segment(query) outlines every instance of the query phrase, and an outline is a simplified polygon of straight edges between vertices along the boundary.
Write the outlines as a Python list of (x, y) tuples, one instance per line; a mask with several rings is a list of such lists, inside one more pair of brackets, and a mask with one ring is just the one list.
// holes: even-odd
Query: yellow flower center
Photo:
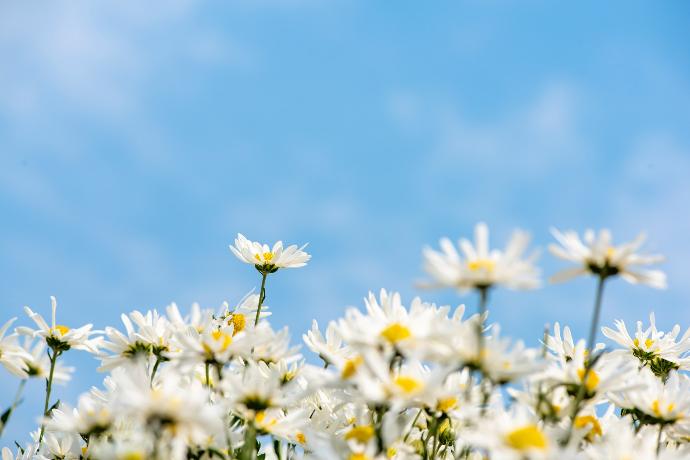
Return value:
[(220, 330), (214, 330), (211, 335), (214, 341), (221, 342), (221, 351), (226, 351), (229, 346), (232, 342), (232, 336)]
[(119, 457), (120, 460), (144, 460), (145, 458), (144, 453), (141, 451), (130, 451)]
[(356, 373), (357, 369), (363, 362), (363, 356), (356, 356), (350, 359), (345, 362), (341, 375), (343, 379), (348, 379), (352, 377)]
[(295, 438), (300, 444), (306, 444), (306, 439), (305, 435), (301, 432), (297, 432)]
[(527, 451), (533, 449), (544, 450), (547, 446), (547, 438), (537, 426), (533, 424), (531, 424), (512, 431), (506, 435), (505, 439), (507, 444), (514, 449), (520, 451)]
[[(652, 410), (656, 417), (660, 418), (664, 418), (664, 414), (662, 413), (659, 400), (654, 400), (652, 404)], [(670, 414), (675, 408), (675, 404), (673, 403), (669, 403), (666, 408), (666, 413), (665, 415), (670, 415)]]
[[(591, 368), (587, 374), (587, 378), (585, 384), (586, 389), (590, 392), (596, 389), (600, 381), (598, 374), (593, 370)], [(585, 369), (579, 369), (577, 372), (578, 376), (581, 381), (584, 379)]]
[(265, 252), (262, 254), (255, 254), (255, 259), (260, 262), (269, 263), (271, 262), (274, 256), (275, 255), (271, 252)]
[(381, 331), (381, 336), (391, 343), (393, 344), (406, 339), (411, 336), (411, 331), (405, 326), (399, 323), (392, 323)]
[(244, 330), (246, 326), (246, 318), (244, 314), (240, 313), (233, 313), (228, 321), (228, 325), (233, 325), (233, 335), (234, 335)]
[(65, 335), (69, 332), (70, 328), (66, 326), (62, 325), (57, 325), (53, 328), (53, 332), (59, 332), (61, 337)]
[(387, 449), (387, 457), (389, 458), (393, 458), (397, 453), (397, 449), (394, 447), (392, 446)]
[(444, 412), (447, 412), (457, 406), (457, 398), (453, 397), (447, 397), (449, 398), (444, 398), (439, 400), (437, 404), (437, 410)]
[(602, 429), (600, 424), (595, 416), (589, 415), (584, 415), (576, 417), (574, 424), (577, 429), (581, 428), (590, 427), (589, 431), (586, 436), (588, 440), (592, 440), (595, 435), (602, 436)]
[(370, 425), (353, 426), (345, 435), (345, 440), (355, 440), (360, 443), (364, 444), (368, 442), (372, 438), (374, 434), (374, 428)]
[(412, 377), (408, 376), (399, 376), (395, 378), (394, 382), (405, 394), (410, 394), (422, 388), (423, 384), (418, 380)]
[(614, 258), (612, 257), (614, 256), (616, 251), (615, 248), (611, 247), (606, 248), (605, 257), (608, 259)]
[[(654, 342), (652, 339), (648, 338), (646, 338), (644, 343), (646, 348), (647, 349), (651, 348)], [(634, 345), (639, 348), (640, 344), (640, 342), (638, 338), (635, 338), (633, 341)]]
[(274, 418), (269, 418), (267, 419), (265, 411), (262, 410), (256, 413), (255, 418), (255, 422), (258, 426), (268, 432), (270, 428), (277, 424), (277, 420)]
[(468, 261), (467, 266), (469, 270), (473, 271), (477, 271), (482, 270), (488, 272), (492, 272), (495, 268), (495, 262), (490, 259), (476, 259), (478, 260)]
[(369, 460), (369, 458), (366, 454), (362, 453), (354, 453), (349, 456), (349, 460)]

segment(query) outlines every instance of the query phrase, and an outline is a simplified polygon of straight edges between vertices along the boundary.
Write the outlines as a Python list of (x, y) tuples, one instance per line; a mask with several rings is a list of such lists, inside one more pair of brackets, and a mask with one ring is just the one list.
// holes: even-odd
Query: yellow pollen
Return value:
[(356, 373), (357, 369), (363, 362), (363, 356), (357, 356), (350, 359), (345, 362), (341, 375), (343, 379), (348, 379), (352, 377)]
[(414, 392), (418, 390), (423, 386), (420, 381), (408, 376), (399, 376), (395, 378), (394, 383), (405, 393), (409, 394)]
[(469, 261), (467, 264), (468, 269), (472, 271), (476, 271), (483, 270), (487, 272), (492, 272), (495, 267), (495, 262), (490, 259), (476, 259), (478, 260)]
[[(652, 411), (654, 412), (655, 416), (659, 418), (663, 418), (664, 413), (663, 415), (661, 412), (660, 404), (658, 400), (654, 400), (652, 404)], [(667, 414), (670, 415), (670, 414), (675, 408), (675, 404), (673, 403), (669, 403), (666, 409)]]
[(258, 411), (255, 416), (255, 421), (258, 426), (263, 429), (267, 431), (272, 427), (277, 424), (277, 420), (275, 418), (271, 418), (267, 419), (265, 411)]
[[(648, 349), (652, 346), (654, 342), (652, 339), (648, 338), (646, 338), (644, 343), (646, 348)], [(634, 346), (639, 348), (640, 344), (640, 342), (638, 338), (636, 338), (633, 340)]]
[(385, 338), (388, 341), (393, 344), (406, 339), (411, 336), (411, 331), (405, 326), (399, 323), (392, 323), (381, 331), (381, 336)]
[(246, 325), (246, 318), (244, 314), (240, 313), (233, 313), (228, 321), (227, 325), (233, 325), (233, 335), (234, 335), (244, 330)]
[(602, 430), (601, 426), (596, 417), (589, 415), (584, 415), (576, 417), (574, 424), (576, 428), (581, 428), (590, 427), (589, 431), (586, 436), (587, 439), (591, 441), (595, 435), (602, 436)]
[(506, 435), (505, 442), (511, 447), (519, 451), (527, 451), (533, 449), (544, 450), (547, 446), (547, 438), (536, 425), (531, 424), (512, 431)]
[(614, 255), (616, 251), (615, 252), (615, 248), (611, 247), (608, 247), (606, 251), (605, 256), (607, 259), (611, 259)]
[(220, 330), (215, 330), (211, 334), (214, 341), (219, 342), (222, 340), (221, 351), (226, 351), (229, 346), (232, 342), (232, 336)]
[(120, 457), (118, 458), (121, 460), (144, 460), (145, 458), (144, 453), (140, 451), (132, 451), (126, 453)]
[(255, 259), (260, 262), (269, 263), (271, 262), (274, 256), (275, 255), (271, 252), (264, 252), (263, 254), (259, 255), (260, 254), (255, 254)]
[(300, 444), (306, 444), (306, 439), (305, 435), (301, 432), (297, 432), (295, 438)]
[[(598, 385), (600, 380), (598, 374), (594, 370), (590, 369), (587, 375), (587, 378), (585, 384), (586, 389), (591, 392), (596, 389)], [(579, 369), (577, 372), (579, 378), (582, 382), (585, 373), (585, 369)]]
[(393, 458), (397, 453), (397, 449), (394, 447), (392, 446), (387, 449), (387, 457), (389, 458)]
[(366, 454), (362, 453), (352, 453), (354, 454), (350, 455), (349, 460), (369, 460), (369, 458)]
[(59, 332), (61, 336), (63, 336), (69, 332), (70, 328), (66, 326), (62, 325), (56, 325), (53, 329), (53, 331), (55, 331)]
[(449, 410), (454, 409), (457, 405), (457, 398), (453, 397), (447, 397), (449, 398), (440, 399), (437, 404), (437, 410), (444, 412), (448, 412)]
[(374, 428), (370, 425), (353, 426), (344, 436), (346, 440), (355, 440), (360, 443), (364, 444), (368, 442), (372, 438), (374, 434)]

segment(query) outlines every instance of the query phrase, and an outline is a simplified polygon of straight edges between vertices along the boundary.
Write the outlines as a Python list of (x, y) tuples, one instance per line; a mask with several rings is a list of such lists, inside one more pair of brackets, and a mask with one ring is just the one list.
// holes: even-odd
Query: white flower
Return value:
[(56, 314), (57, 302), (55, 297), (51, 296), (52, 316), (52, 321), (50, 327), (40, 314), (34, 312), (28, 307), (24, 307), (25, 311), (30, 318), (35, 322), (39, 329), (35, 330), (27, 327), (21, 327), (17, 328), (17, 332), (34, 337), (43, 337), (49, 347), (55, 350), (65, 351), (71, 348), (87, 351), (93, 353), (97, 353), (99, 345), (102, 339), (100, 336), (90, 340), (89, 336), (93, 334), (92, 325), (88, 324), (79, 328), (72, 329), (64, 325), (56, 324)]
[(7, 331), (16, 318), (12, 318), (3, 325), (0, 329), (0, 363), (11, 373), (20, 378), (26, 378), (27, 374), (24, 362), (29, 358), (29, 354), (17, 344), (17, 334), (5, 335)]
[(246, 263), (254, 265), (262, 271), (272, 272), (280, 268), (295, 268), (305, 266), (311, 257), (309, 254), (303, 251), (307, 244), (300, 247), (292, 245), (284, 249), (282, 241), (276, 242), (271, 249), (268, 245), (250, 241), (241, 234), (238, 233), (234, 246), (230, 244), (230, 249), (237, 258)]
[(501, 285), (511, 289), (532, 289), (540, 286), (540, 271), (534, 264), (537, 252), (523, 259), (523, 255), (529, 242), (528, 234), (519, 230), (515, 230), (504, 251), (489, 249), (489, 233), (486, 224), (480, 223), (475, 226), (475, 245), (463, 238), (459, 240), (460, 254), (448, 237), (440, 240), (441, 252), (428, 248), (424, 248), (424, 269), (440, 287), (453, 287), (463, 291), (475, 288), (485, 288), (497, 285)]
[(624, 322), (620, 320), (615, 320), (616, 330), (606, 327), (602, 328), (603, 334), (625, 348), (627, 350), (617, 350), (612, 353), (625, 355), (637, 360), (657, 373), (665, 374), (672, 369), (681, 369), (686, 370), (690, 369), (690, 357), (688, 353), (690, 349), (690, 329), (677, 341), (681, 326), (675, 325), (669, 333), (657, 330), (655, 322), (655, 315), (650, 313), (650, 326), (643, 331), (641, 321), (637, 321), (637, 326), (633, 339), (628, 332)]
[(551, 433), (541, 426), (526, 408), (518, 406), (510, 412), (499, 411), (492, 418), (481, 423), (477, 430), (467, 434), (470, 443), (488, 449), (492, 458), (508, 460), (539, 459), (557, 458), (558, 443)]
[(645, 385), (635, 390), (622, 393), (615, 393), (611, 395), (612, 401), (622, 408), (639, 411), (645, 414), (657, 423), (671, 424), (677, 421), (686, 421), (690, 416), (690, 378), (677, 372), (671, 372), (667, 382), (663, 382), (646, 368), (642, 368), (638, 380)]
[(551, 278), (551, 282), (560, 282), (589, 273), (604, 277), (618, 275), (627, 281), (634, 284), (644, 284), (657, 288), (666, 288), (666, 275), (661, 271), (636, 268), (643, 265), (657, 264), (665, 259), (659, 255), (641, 255), (636, 253), (646, 238), (644, 234), (640, 234), (635, 240), (618, 246), (612, 246), (611, 233), (606, 229), (601, 230), (597, 235), (593, 230), (587, 230), (584, 234), (584, 243), (575, 231), (561, 232), (552, 228), (552, 233), (561, 246), (552, 243), (548, 248), (552, 254), (562, 259), (577, 263), (577, 267), (564, 270), (556, 274)]
[[(30, 378), (48, 379), (50, 370), (50, 360), (45, 351), (47, 346), (44, 340), (36, 340), (26, 337), (23, 347), (27, 354), (23, 356), (24, 364), (24, 368)], [(71, 377), (75, 370), (75, 367), (66, 367), (58, 360), (55, 365), (53, 376), (53, 383), (64, 384), (70, 381)]]
[(332, 321), (328, 324), (325, 338), (320, 331), (317, 321), (313, 319), (311, 330), (302, 336), (304, 341), (312, 352), (316, 353), (327, 365), (333, 364), (338, 358), (342, 359), (347, 357), (351, 353), (349, 349), (343, 342), (337, 331), (337, 324)]

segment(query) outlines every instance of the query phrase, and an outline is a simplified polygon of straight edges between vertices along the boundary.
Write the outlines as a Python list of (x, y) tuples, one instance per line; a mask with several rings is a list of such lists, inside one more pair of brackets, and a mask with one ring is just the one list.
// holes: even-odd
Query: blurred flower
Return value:
[(611, 233), (606, 229), (601, 230), (598, 234), (591, 230), (587, 230), (584, 234), (584, 243), (574, 231), (561, 232), (552, 228), (552, 234), (561, 245), (552, 244), (548, 247), (552, 254), (562, 259), (577, 263), (579, 266), (561, 271), (551, 278), (551, 282), (563, 282), (580, 275), (589, 273), (604, 277), (619, 275), (628, 282), (635, 284), (645, 284), (655, 288), (666, 288), (666, 276), (662, 271), (641, 269), (636, 267), (658, 263), (664, 260), (663, 256), (657, 255), (641, 255), (636, 253), (647, 237), (642, 233), (634, 240), (619, 246), (613, 246), (611, 240)]
[(424, 248), (424, 269), (436, 282), (430, 286), (453, 287), (463, 291), (475, 288), (487, 288), (497, 284), (512, 289), (531, 289), (539, 287), (540, 283), (539, 269), (533, 264), (537, 256), (536, 252), (525, 258), (522, 258), (530, 239), (528, 234), (519, 230), (514, 231), (504, 251), (489, 249), (489, 233), (486, 224), (478, 223), (475, 228), (475, 245), (463, 237), (458, 243), (462, 256), (447, 237), (440, 240), (441, 252), (428, 248)]

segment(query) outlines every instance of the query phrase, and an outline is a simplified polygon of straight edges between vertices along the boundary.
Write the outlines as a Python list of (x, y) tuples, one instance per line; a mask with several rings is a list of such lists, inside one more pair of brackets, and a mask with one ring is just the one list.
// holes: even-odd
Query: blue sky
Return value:
[[(686, 2), (465, 2), (388, 2), (292, 0), (217, 2), (174, 0), (155, 2), (17, 2), (0, 5), (0, 311), (3, 317), (23, 316), (23, 304), (49, 315), (49, 295), (58, 296), (60, 322), (76, 326), (88, 321), (99, 327), (119, 324), (119, 314), (136, 309), (161, 308), (173, 301), (186, 308), (195, 300), (210, 308), (237, 300), (258, 283), (256, 271), (234, 259), (227, 248), (238, 231), (256, 240), (308, 243), (314, 260), (304, 269), (282, 271), (269, 280), (267, 303), (274, 309), (274, 325), (290, 325), (295, 342), (315, 317), (322, 323), (339, 316), (347, 305), (359, 305), (366, 292), (384, 287), (437, 302), (476, 304), (451, 292), (419, 292), (413, 284), (421, 278), (421, 248), (443, 237), (469, 235), (476, 221), (485, 220), (492, 230), (492, 242), (502, 245), (515, 226), (531, 231), (535, 245), (544, 249), (550, 241), (548, 228), (610, 227), (618, 239), (630, 239), (642, 230), (649, 232), (648, 250), (666, 254), (670, 289), (660, 292), (615, 281), (606, 294), (603, 321), (644, 319), (654, 310), (661, 326), (689, 325), (690, 195), (690, 8)], [(544, 323), (559, 320), (586, 334), (594, 288), (590, 279), (526, 293), (497, 292), (490, 312), (507, 333), (536, 345)], [(101, 380), (94, 359), (71, 351), (64, 359), (81, 367), (71, 387), (58, 389), (57, 396), (74, 402), (78, 394)], [(2, 442), (24, 438), (43, 404), (38, 399), (25, 402)], [(7, 406), (17, 383), (2, 373), (0, 407)], [(540, 264), (547, 275), (563, 266), (543, 251)], [(40, 395), (41, 381), (28, 388)]]

